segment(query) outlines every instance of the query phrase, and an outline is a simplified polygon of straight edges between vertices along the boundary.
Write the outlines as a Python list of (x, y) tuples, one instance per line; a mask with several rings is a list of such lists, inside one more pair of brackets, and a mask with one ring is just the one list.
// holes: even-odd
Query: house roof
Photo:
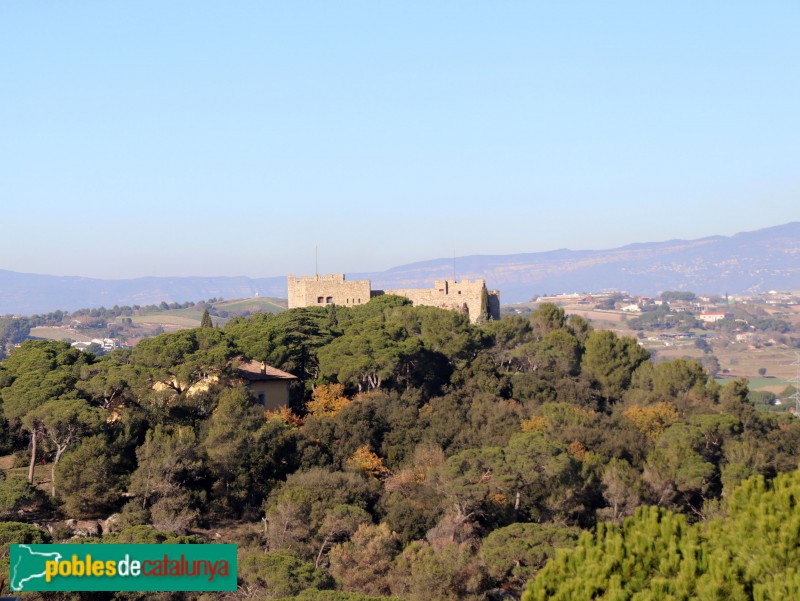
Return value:
[(298, 378), (293, 375), (258, 361), (245, 361), (243, 359), (236, 369), (238, 375), (250, 381), (288, 380), (293, 380)]

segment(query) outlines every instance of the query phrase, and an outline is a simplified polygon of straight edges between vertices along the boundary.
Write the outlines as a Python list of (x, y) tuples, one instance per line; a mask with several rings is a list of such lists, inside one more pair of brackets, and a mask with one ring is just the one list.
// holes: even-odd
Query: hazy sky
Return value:
[(446, 1), (358, 2), (50, 1), (0, 2), (0, 269), (104, 277), (152, 275), (277, 275), (314, 272), (314, 246), (319, 245), (320, 271), (368, 271), (436, 257), (613, 247), (632, 242), (731, 234), (800, 219), (800, 4), (796, 1), (467, 2)]

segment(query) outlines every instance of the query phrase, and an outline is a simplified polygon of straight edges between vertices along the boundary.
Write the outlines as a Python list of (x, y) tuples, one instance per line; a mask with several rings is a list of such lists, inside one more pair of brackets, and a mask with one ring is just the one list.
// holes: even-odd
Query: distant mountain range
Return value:
[[(636, 294), (653, 295), (665, 290), (691, 290), (697, 292), (743, 294), (772, 290), (800, 290), (800, 221), (731, 236), (716, 236), (700, 239), (634, 244), (615, 249), (574, 251), (563, 249), (547, 252), (506, 255), (479, 255), (455, 258), (457, 279), (486, 279), (488, 287), (500, 290), (502, 303), (526, 301), (537, 295), (567, 292), (595, 292), (607, 289), (625, 290)], [(150, 277), (122, 280), (108, 280), (68, 276), (35, 275), (0, 270), (0, 314), (27, 314), (101, 306), (127, 305), (220, 298), (249, 298), (255, 295), (286, 298), (286, 280), (284, 276), (256, 279), (245, 277)], [(348, 279), (370, 278), (374, 289), (392, 289), (433, 286), (434, 280), (453, 278), (453, 258), (414, 263), (375, 273), (347, 273)]]
[[(664, 242), (631, 244), (617, 249), (576, 251), (563, 249), (548, 252), (489, 256), (472, 256), (456, 258), (455, 267), (459, 279), (484, 278), (489, 287), (500, 290), (502, 303), (524, 302), (536, 295), (581, 292), (596, 292), (606, 289), (622, 290), (641, 295), (655, 295), (664, 290), (689, 290), (700, 293), (736, 294), (755, 293), (772, 290), (800, 290), (800, 221), (731, 236), (716, 236), (692, 240), (673, 240)], [(453, 278), (453, 258), (415, 263), (372, 274), (353, 274), (352, 280), (359, 276), (369, 276), (373, 281), (373, 287), (391, 289), (433, 284), (433, 279)]]

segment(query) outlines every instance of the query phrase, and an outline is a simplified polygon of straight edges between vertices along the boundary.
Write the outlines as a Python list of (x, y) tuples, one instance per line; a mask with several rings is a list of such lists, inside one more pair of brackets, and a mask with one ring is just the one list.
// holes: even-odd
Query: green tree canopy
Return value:
[(760, 476), (748, 480), (734, 492), (723, 515), (705, 522), (689, 525), (684, 517), (656, 507), (643, 507), (621, 525), (599, 524), (595, 534), (584, 533), (576, 548), (557, 554), (528, 585), (523, 601), (565, 601), (633, 599), (735, 599), (745, 601), (794, 599), (800, 595), (800, 572), (797, 567), (800, 556), (800, 515), (795, 508), (800, 489), (800, 471), (779, 475), (770, 483)]
[(2, 365), (2, 376), (0, 380), (5, 385), (0, 392), (3, 402), (3, 410), (8, 419), (21, 421), (25, 429), (29, 432), (31, 453), (28, 478), (33, 483), (34, 467), (37, 456), (37, 445), (41, 431), (42, 414), (34, 412), (47, 403), (56, 399), (76, 399), (78, 394), (74, 388), (82, 365), (91, 361), (91, 356), (71, 348), (68, 342), (40, 341), (28, 341), (12, 352), (10, 356)]
[(56, 470), (63, 453), (88, 433), (98, 432), (104, 424), (104, 413), (99, 409), (90, 406), (88, 402), (82, 399), (66, 399), (49, 401), (26, 414), (22, 422), (31, 430), (39, 427), (49, 441), (55, 448), (55, 454), (51, 467), (51, 489), (54, 497), (56, 494)]
[(319, 351), (320, 370), (322, 375), (359, 390), (370, 390), (378, 388), (388, 380), (401, 380), (408, 377), (414, 361), (424, 347), (418, 338), (410, 336), (405, 328), (395, 323), (371, 320), (358, 325), (354, 325), (343, 335), (337, 338)]
[(179, 332), (172, 334), (164, 334), (141, 341), (133, 351), (132, 358), (134, 364), (149, 369), (151, 381), (162, 383), (180, 394), (210, 373), (220, 373), (235, 354), (235, 349), (224, 333), (218, 329), (198, 328)]
[(620, 338), (610, 330), (599, 330), (591, 333), (585, 342), (585, 351), (582, 361), (582, 369), (589, 371), (600, 384), (603, 393), (607, 400), (611, 401), (618, 400), (629, 386), (633, 373), (638, 366), (648, 359), (649, 353), (639, 345), (634, 338), (626, 337)]

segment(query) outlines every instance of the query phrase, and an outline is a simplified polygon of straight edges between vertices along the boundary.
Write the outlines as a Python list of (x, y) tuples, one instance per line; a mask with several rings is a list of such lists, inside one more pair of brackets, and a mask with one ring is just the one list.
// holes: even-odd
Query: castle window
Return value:
[(326, 299), (326, 303), (332, 303), (333, 300), (332, 297), (328, 296)]
[(458, 292), (459, 296), (461, 293), (460, 289)]
[(265, 393), (263, 392), (259, 392), (258, 395), (258, 400), (259, 404), (264, 405), (265, 403)]
[(322, 304), (324, 299), (323, 297), (317, 297), (317, 300), (318, 304)]

